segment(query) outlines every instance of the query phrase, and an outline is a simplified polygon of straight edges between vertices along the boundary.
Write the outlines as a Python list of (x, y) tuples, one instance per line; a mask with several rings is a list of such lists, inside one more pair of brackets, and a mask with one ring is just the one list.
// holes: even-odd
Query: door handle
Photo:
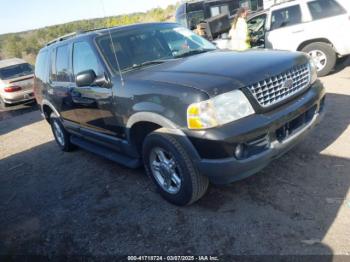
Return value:
[(78, 92), (72, 88), (71, 87), (70, 92), (73, 103), (84, 106), (94, 106), (96, 104), (96, 100), (92, 98), (86, 97), (83, 96), (82, 93)]
[(304, 32), (304, 29), (300, 29), (302, 30), (293, 31), (292, 33), (299, 33)]

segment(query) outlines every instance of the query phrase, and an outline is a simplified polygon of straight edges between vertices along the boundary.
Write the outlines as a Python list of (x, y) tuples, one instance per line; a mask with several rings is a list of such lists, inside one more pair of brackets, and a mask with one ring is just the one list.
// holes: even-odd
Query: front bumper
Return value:
[[(274, 159), (278, 158), (300, 142), (320, 121), (324, 114), (324, 110), (323, 105), (325, 97), (325, 91), (323, 86), (318, 80), (309, 90), (298, 98), (275, 110), (266, 114), (249, 117), (222, 127), (210, 130), (200, 132), (194, 132), (187, 134), (197, 150), (198, 154), (202, 156), (196, 163), (196, 165), (200, 173), (208, 177), (213, 184), (226, 184), (243, 179), (258, 172), (270, 163)], [(243, 159), (238, 159), (234, 156), (223, 158), (203, 158), (203, 149), (215, 152), (222, 144), (231, 145), (234, 152), (233, 145), (246, 142), (258, 137), (267, 137), (268, 144), (264, 150)], [(301, 125), (289, 135), (285, 135), (282, 139), (276, 135), (281, 128), (304, 116), (307, 112), (312, 112), (312, 115)]]

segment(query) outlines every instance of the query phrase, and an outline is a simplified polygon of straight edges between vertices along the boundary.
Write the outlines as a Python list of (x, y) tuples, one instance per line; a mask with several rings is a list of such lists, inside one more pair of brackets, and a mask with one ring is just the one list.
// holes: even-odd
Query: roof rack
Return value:
[(46, 46), (48, 46), (54, 43), (62, 41), (73, 37), (77, 35), (78, 33), (76, 32), (72, 32), (74, 33), (70, 33), (55, 39), (47, 43)]
[(280, 5), (291, 2), (294, 2), (296, 0), (283, 0), (277, 1), (275, 0), (275, 2), (271, 7), (279, 6)]
[(52, 40), (45, 45), (47, 46), (51, 45), (57, 42), (63, 41), (74, 37), (78, 35), (82, 34), (99, 30), (108, 29), (108, 27), (100, 27), (102, 28), (97, 28), (85, 30), (82, 30), (70, 33), (62, 36), (53, 40)]

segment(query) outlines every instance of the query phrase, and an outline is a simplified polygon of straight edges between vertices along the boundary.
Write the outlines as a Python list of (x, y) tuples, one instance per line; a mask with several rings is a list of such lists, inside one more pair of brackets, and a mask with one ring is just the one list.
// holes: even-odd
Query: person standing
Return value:
[(238, 11), (233, 21), (232, 27), (229, 33), (231, 40), (228, 48), (232, 50), (244, 51), (250, 48), (250, 39), (249, 35), (248, 26), (246, 20), (248, 13), (248, 9), (241, 7)]

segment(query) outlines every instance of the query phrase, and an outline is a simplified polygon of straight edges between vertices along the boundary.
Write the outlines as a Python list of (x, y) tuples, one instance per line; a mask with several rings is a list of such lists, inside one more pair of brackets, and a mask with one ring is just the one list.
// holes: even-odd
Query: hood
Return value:
[(163, 82), (196, 88), (206, 92), (209, 96), (213, 96), (244, 87), (257, 82), (286, 71), (295, 66), (307, 63), (308, 59), (304, 54), (296, 52), (259, 50), (251, 50), (243, 52), (223, 51), (217, 51), (200, 54), (185, 58), (173, 60), (159, 65), (144, 68), (143, 70), (133, 72), (130, 76), (131, 79), (144, 80), (159, 82)]

